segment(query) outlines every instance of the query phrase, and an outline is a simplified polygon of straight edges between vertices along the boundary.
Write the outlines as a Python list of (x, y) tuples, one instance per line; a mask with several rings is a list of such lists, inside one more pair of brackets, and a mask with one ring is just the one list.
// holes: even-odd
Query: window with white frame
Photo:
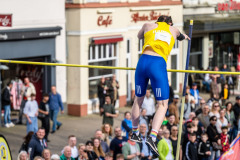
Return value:
[[(117, 43), (112, 43), (108, 44), (100, 44), (96, 45), (92, 44), (89, 46), (89, 50), (88, 61), (89, 65), (106, 66), (116, 66), (117, 60), (117, 51), (118, 47)], [(89, 68), (89, 99), (97, 98), (97, 86), (102, 76), (103, 77), (112, 77), (113, 74), (115, 74), (115, 70), (105, 69), (103, 69)]]

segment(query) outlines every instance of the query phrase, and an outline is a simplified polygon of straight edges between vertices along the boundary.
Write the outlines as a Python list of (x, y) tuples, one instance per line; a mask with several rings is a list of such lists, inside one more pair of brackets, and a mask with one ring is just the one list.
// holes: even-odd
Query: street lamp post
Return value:
[[(1, 65), (1, 62), (0, 65), (0, 95), (1, 93), (2, 82), (1, 77), (1, 71), (4, 70), (8, 70), (9, 69), (8, 66), (4, 65)], [(0, 96), (0, 128), (2, 125), (2, 120), (1, 122), (2, 118), (2, 98), (1, 100), (2, 96)]]

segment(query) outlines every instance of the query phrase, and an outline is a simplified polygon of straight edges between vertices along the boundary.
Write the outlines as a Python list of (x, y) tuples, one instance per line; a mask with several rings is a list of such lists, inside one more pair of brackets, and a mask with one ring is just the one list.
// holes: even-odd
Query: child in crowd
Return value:
[(221, 127), (222, 131), (222, 132), (220, 136), (221, 138), (221, 143), (222, 147), (221, 154), (227, 151), (230, 147), (229, 141), (229, 137), (227, 133), (228, 133), (228, 127), (227, 126), (223, 126)]
[(210, 142), (208, 140), (208, 135), (206, 133), (202, 133), (201, 136), (201, 141), (198, 146), (198, 160), (207, 160), (209, 159), (211, 155), (210, 146)]
[(186, 153), (185, 151), (186, 155), (186, 160), (198, 160), (197, 149), (197, 144), (195, 143), (196, 139), (196, 133), (193, 133), (189, 134), (189, 141), (186, 146)]

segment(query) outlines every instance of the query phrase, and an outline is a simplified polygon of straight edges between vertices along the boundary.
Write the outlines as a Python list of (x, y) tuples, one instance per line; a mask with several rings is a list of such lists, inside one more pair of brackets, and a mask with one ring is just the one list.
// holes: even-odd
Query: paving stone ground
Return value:
[[(50, 149), (52, 153), (60, 154), (61, 151), (66, 144), (67, 146), (67, 137), (72, 134), (76, 135), (78, 144), (79, 143), (84, 143), (92, 137), (93, 137), (95, 130), (101, 128), (102, 122), (102, 117), (101, 117), (97, 114), (87, 115), (89, 116), (83, 117), (77, 117), (69, 116), (65, 114), (66, 115), (60, 115), (58, 119), (58, 120), (62, 122), (63, 124), (59, 131), (55, 132), (55, 134), (51, 134), (50, 133), (49, 138), (52, 142), (48, 143)], [(26, 132), (26, 126), (24, 125), (16, 125), (15, 127), (9, 128), (3, 128), (5, 127), (0, 128), (0, 134), (3, 134), (6, 138), (10, 146), (13, 158), (15, 160), (17, 159), (18, 152), (21, 145), (23, 141), (23, 137), (25, 136)], [(116, 126), (120, 126), (121, 122), (123, 119), (123, 114), (125, 111), (129, 111), (132, 109), (129, 107), (119, 108), (119, 117), (115, 119), (114, 120), (114, 127)], [(200, 94), (204, 99), (208, 99), (209, 95), (210, 94)], [(235, 96), (231, 96), (230, 99), (233, 102), (235, 102)]]

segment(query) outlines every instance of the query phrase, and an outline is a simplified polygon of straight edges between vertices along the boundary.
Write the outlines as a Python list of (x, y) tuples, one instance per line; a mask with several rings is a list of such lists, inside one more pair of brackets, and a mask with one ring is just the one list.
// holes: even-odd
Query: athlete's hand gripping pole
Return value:
[[(182, 96), (181, 113), (179, 125), (178, 141), (177, 146), (176, 160), (179, 160), (180, 146), (181, 141), (182, 129), (182, 125), (183, 119), (184, 109), (185, 99), (186, 89), (187, 83), (188, 73), (185, 73), (184, 84), (184, 86)], [(193, 24), (193, 20), (190, 20), (189, 31), (189, 37), (190, 39), (188, 40), (188, 44), (187, 57), (185, 70), (188, 70), (189, 62), (190, 50), (191, 46), (192, 32)]]

